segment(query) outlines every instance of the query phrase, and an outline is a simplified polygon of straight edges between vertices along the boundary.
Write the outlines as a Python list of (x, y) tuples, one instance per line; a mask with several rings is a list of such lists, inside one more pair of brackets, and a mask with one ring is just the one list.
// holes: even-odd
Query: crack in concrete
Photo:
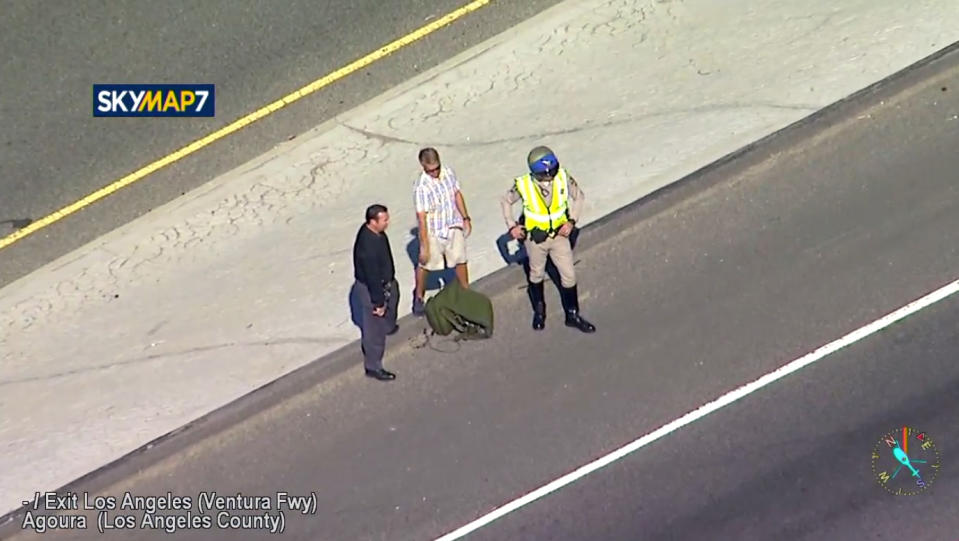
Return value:
[(406, 145), (424, 145), (461, 148), (467, 148), (487, 146), (517, 142), (533, 138), (552, 137), (640, 122), (651, 119), (686, 114), (700, 114), (731, 110), (758, 108), (811, 112), (818, 109), (819, 105), (802, 104), (755, 103), (730, 103), (726, 104), (717, 104), (648, 113), (637, 116), (628, 116), (595, 124), (590, 120), (586, 120), (583, 124), (568, 128), (543, 132), (535, 134), (526, 134), (488, 140), (471, 140), (467, 142), (437, 141), (430, 142), (414, 141), (396, 136), (379, 133), (349, 125), (344, 122), (341, 126), (369, 138), (388, 143), (396, 143)]
[(418, 145), (418, 143), (405, 139), (384, 134), (380, 134), (375, 132), (369, 131), (362, 128), (352, 126), (344, 122), (337, 120), (338, 125), (348, 130), (352, 131), (370, 139), (378, 140), (386, 144), (395, 143), (406, 145)]
[(786, 43), (786, 45), (791, 45), (819, 31), (831, 22), (839, 12), (833, 12), (826, 15), (818, 14), (820, 15), (812, 15), (804, 17), (795, 17), (788, 20), (794, 20), (811, 19), (819, 17), (823, 17), (822, 21), (813, 28)]
[[(493, 91), (496, 84), (496, 79), (491, 77), (488, 87), (480, 90), (476, 93), (468, 96), (461, 106), (464, 108), (468, 108), (470, 104), (477, 101), (482, 97)], [(504, 76), (508, 76), (509, 72), (509, 66), (506, 66)], [(514, 90), (518, 90), (517, 86)]]
[(90, 366), (47, 375), (33, 376), (7, 380), (0, 380), (0, 387), (17, 384), (44, 381), (115, 368), (175, 357), (179, 357), (195, 353), (200, 353), (228, 348), (267, 347), (283, 345), (292, 345), (315, 344), (323, 345), (339, 343), (343, 340), (336, 338), (291, 337), (251, 342), (231, 342), (206, 346), (200, 346), (180, 351), (153, 354), (96, 366)]

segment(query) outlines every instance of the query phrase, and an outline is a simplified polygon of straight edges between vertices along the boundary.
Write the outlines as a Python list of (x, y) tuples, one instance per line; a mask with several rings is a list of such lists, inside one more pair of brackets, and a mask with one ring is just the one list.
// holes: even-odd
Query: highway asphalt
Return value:
[[(389, 3), (375, 0), (289, 1), (278, 3), (258, 1), (151, 2), (141, 1), (111, 1), (108, 6), (79, 2), (4, 2), (0, 24), (0, 114), (4, 127), (0, 142), (0, 237), (45, 216), (351, 62), (467, 3), (463, 0), (416, 0)], [(546, 9), (559, 0), (508, 0), (495, 2), (368, 67), (88, 207), (5, 248), (0, 259), (0, 287), (11, 281), (290, 139)], [(215, 83), (217, 115), (211, 119), (127, 118), (92, 118), (91, 87), (97, 83)]]
[[(883, 539), (954, 540), (959, 529), (959, 520), (951, 510), (959, 499), (955, 446), (959, 436), (955, 415), (959, 398), (959, 369), (955, 361), (959, 343), (955, 330), (959, 315), (959, 298), (949, 298), (872, 337), (717, 412), (477, 532), (467, 539), (662, 540), (847, 540)], [(902, 426), (914, 428), (906, 443), (910, 458), (927, 462), (915, 465), (928, 487), (918, 494), (893, 494), (882, 489), (876, 475), (887, 472), (890, 491), (920, 491), (906, 468), (896, 474), (897, 463), (884, 439), (890, 433), (900, 446)], [(939, 472), (933, 467), (935, 451), (920, 449), (928, 441), (938, 450)], [(879, 446), (874, 469), (872, 453)]]
[[(716, 398), (959, 277), (959, 187), (955, 173), (959, 164), (959, 54), (954, 53), (783, 133), (586, 229), (578, 245), (583, 313), (599, 327), (593, 336), (563, 328), (555, 290), (550, 289), (547, 331), (532, 333), (521, 271), (514, 269), (485, 278), (479, 287), (493, 295), (497, 313), (496, 336), (483, 343), (433, 342), (433, 348), (412, 348), (408, 343), (423, 321), (406, 318), (385, 363), (399, 378), (386, 384), (363, 378), (357, 351), (323, 359), (138, 454), (80, 481), (70, 489), (99, 495), (190, 496), (214, 490), (227, 495), (317, 494), (315, 515), (286, 514), (284, 539), (434, 539)], [(959, 411), (958, 298), (950, 298), (735, 403), (477, 531), (474, 539), (954, 539), (959, 531), (955, 411)], [(871, 453), (884, 434), (905, 425), (924, 431), (940, 446), (942, 471), (925, 493), (898, 497), (881, 489), (871, 469)], [(267, 538), (263, 531), (181, 530), (182, 539)], [(112, 532), (122, 539), (170, 539), (154, 530)], [(93, 529), (52, 537), (74, 539), (103, 538)], [(587, 191), (591, 171), (576, 175)]]

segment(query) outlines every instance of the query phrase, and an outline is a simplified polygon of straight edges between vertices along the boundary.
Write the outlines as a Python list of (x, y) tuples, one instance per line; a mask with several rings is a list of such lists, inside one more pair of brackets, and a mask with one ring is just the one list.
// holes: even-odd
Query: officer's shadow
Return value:
[[(522, 265), (528, 284), (530, 270), (527, 251), (522, 240), (516, 240), (507, 232), (500, 236), (496, 241), (497, 248), (506, 265)], [(561, 280), (558, 269), (555, 266), (551, 258), (548, 257), (545, 272), (556, 288), (558, 293), (560, 292)], [(569, 235), (571, 247), (575, 250), (580, 230), (578, 228), (574, 228), (573, 232)], [(527, 294), (532, 302), (531, 294), (527, 286)], [(523, 215), (516, 221), (523, 224)], [(574, 258), (574, 267), (578, 262)]]
[[(424, 295), (428, 295), (429, 291), (436, 291), (440, 290), (452, 281), (456, 280), (455, 268), (445, 268), (440, 271), (435, 271), (428, 273), (425, 285)], [(419, 256), (420, 250), (419, 231), (418, 227), (414, 227), (409, 231), (413, 238), (407, 245), (407, 253), (412, 266), (413, 266), (414, 280), (419, 264)]]

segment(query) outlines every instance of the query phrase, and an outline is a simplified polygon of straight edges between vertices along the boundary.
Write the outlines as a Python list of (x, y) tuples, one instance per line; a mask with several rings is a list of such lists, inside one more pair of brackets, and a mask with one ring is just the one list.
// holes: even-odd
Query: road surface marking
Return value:
[(461, 538), (470, 533), (557, 490), (662, 438), (679, 429), (827, 356), (840, 349), (863, 339), (959, 291), (959, 280), (956, 280), (839, 339), (827, 344), (708, 403), (608, 454), (531, 492), (500, 507), (460, 528), (437, 539), (436, 541), (450, 541)]
[(154, 172), (179, 160), (301, 99), (399, 50), (457, 20), (491, 3), (494, 0), (475, 0), (349, 64), (299, 89), (276, 101), (263, 107), (204, 137), (100, 189), (95, 192), (0, 239), (0, 250), (25, 237), (68, 216), (113, 193), (146, 177)]

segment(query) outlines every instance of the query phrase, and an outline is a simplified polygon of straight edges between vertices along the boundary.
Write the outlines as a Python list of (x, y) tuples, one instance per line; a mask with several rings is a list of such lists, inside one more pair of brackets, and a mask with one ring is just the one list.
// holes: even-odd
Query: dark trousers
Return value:
[(361, 321), (361, 345), (364, 356), (364, 365), (367, 370), (379, 370), (383, 368), (382, 359), (384, 355), (387, 335), (396, 326), (399, 295), (398, 282), (393, 279), (386, 304), (386, 311), (383, 317), (373, 314), (373, 306), (367, 285), (357, 281), (354, 285), (362, 312)]

